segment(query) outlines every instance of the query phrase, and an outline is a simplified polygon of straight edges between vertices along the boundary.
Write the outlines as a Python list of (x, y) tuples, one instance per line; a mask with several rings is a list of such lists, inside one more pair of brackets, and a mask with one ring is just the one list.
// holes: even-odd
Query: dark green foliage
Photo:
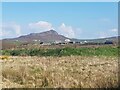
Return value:
[(4, 55), (20, 56), (25, 56), (23, 55), (32, 56), (67, 56), (74, 55), (89, 56), (95, 56), (93, 55), (98, 56), (116, 56), (118, 55), (118, 51), (120, 48), (118, 47), (105, 47), (91, 48), (85, 48), (87, 47), (79, 48), (70, 48), (66, 47), (68, 48), (63, 48), (57, 49), (59, 48), (53, 49), (33, 49), (27, 50), (29, 49), (14, 50), (3, 50), (2, 53)]

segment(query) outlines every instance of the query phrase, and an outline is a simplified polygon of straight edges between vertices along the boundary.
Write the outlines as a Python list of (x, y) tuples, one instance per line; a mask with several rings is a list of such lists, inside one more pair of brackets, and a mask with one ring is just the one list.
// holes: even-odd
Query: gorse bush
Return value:
[(105, 47), (91, 48), (84, 48), (86, 47), (80, 48), (72, 48), (66, 47), (68, 48), (63, 48), (49, 49), (22, 49), (18, 50), (20, 49), (16, 50), (3, 50), (2, 53), (4, 55), (20, 56), (25, 56), (23, 55), (32, 56), (66, 56), (75, 55), (88, 56), (92, 56), (94, 55), (99, 56), (103, 55), (101, 56), (117, 56), (118, 54), (118, 52), (119, 48), (115, 47)]

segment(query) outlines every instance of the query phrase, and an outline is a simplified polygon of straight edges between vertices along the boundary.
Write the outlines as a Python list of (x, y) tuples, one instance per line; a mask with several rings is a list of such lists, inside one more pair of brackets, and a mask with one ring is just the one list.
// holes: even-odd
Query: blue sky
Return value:
[(6, 2), (2, 3), (2, 37), (0, 37), (1, 38), (17, 37), (18, 36), (31, 33), (36, 33), (46, 31), (52, 29), (53, 29), (58, 32), (58, 33), (66, 36), (72, 38), (86, 39), (99, 38), (112, 36), (116, 36), (118, 31), (118, 3), (116, 2), (73, 2), (75, 3), (71, 2), (47, 2), (43, 3), (43, 2), (18, 2), (11, 2), (5, 3)]

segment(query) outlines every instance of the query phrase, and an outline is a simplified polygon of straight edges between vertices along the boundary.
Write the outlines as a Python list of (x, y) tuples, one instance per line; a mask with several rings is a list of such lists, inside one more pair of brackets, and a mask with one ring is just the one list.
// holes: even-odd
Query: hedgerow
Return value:
[(94, 56), (92, 55), (101, 56), (117, 56), (118, 54), (118, 52), (119, 48), (117, 47), (106, 47), (90, 48), (84, 48), (86, 47), (80, 48), (75, 48), (65, 47), (67, 48), (63, 48), (49, 49), (25, 49), (9, 50), (5, 50), (1, 51), (2, 53), (2, 55), (6, 55), (19, 56), (25, 56), (23, 55), (30, 56), (67, 56), (74, 55), (89, 56)]

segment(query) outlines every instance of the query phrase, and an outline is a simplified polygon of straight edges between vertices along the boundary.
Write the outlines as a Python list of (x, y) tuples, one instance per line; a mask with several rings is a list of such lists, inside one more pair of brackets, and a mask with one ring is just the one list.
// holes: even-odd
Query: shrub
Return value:
[(37, 48), (33, 49), (22, 49), (18, 50), (20, 49), (16, 50), (3, 50), (2, 53), (4, 55), (21, 56), (25, 55), (32, 56), (67, 56), (74, 55), (89, 56), (94, 56), (92, 55), (99, 56), (116, 56), (120, 53), (118, 53), (119, 48), (115, 47), (105, 47), (91, 48), (71, 48), (67, 47), (65, 48), (61, 48), (57, 49), (59, 48), (53, 49), (35, 49)]

